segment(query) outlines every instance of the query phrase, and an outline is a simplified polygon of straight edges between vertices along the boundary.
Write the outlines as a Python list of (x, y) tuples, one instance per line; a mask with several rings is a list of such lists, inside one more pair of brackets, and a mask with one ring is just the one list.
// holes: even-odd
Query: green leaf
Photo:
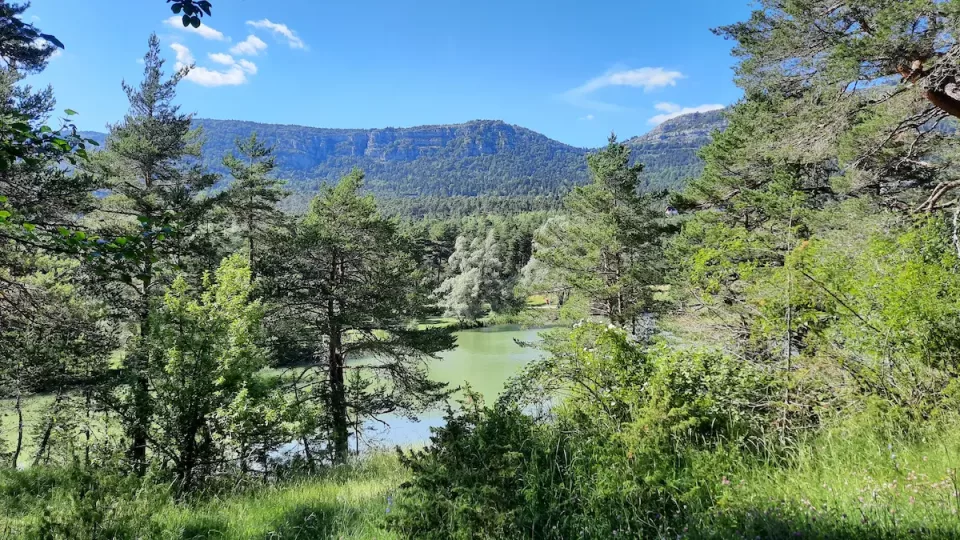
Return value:
[(36, 225), (35, 225), (31, 223), (24, 223), (23, 222), (22, 227), (29, 232), (33, 232), (36, 229)]
[(188, 27), (191, 23), (191, 19), (188, 15), (184, 14), (182, 17), (182, 23), (184, 27)]
[(64, 110), (64, 113), (68, 115), (69, 116), (77, 115), (78, 113), (74, 110), (69, 108)]
[(4, 220), (10, 216), (11, 216), (11, 212), (10, 212), (6, 210), (0, 210), (0, 220)]

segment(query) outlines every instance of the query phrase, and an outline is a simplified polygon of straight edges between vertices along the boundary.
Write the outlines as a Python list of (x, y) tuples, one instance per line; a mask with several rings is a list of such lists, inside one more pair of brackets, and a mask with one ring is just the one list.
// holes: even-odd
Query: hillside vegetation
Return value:
[[(305, 207), (304, 197), (316, 193), (321, 184), (334, 182), (357, 166), (367, 174), (367, 188), (382, 197), (507, 196), (556, 196), (589, 180), (584, 158), (591, 150), (569, 146), (527, 129), (498, 121), (479, 120), (453, 125), (373, 129), (334, 129), (199, 118), (194, 121), (194, 126), (203, 128), (205, 140), (202, 162), (209, 170), (223, 173), (222, 156), (232, 152), (237, 139), (247, 139), (255, 132), (261, 140), (275, 148), (276, 166), (274, 175), (288, 181), (288, 188), (299, 195), (297, 208)], [(644, 189), (676, 189), (703, 169), (696, 152), (708, 143), (712, 132), (723, 127), (721, 112), (688, 115), (667, 121), (646, 135), (628, 140), (627, 144), (636, 149), (635, 160), (645, 165)], [(105, 142), (105, 133), (83, 132), (84, 136)]]

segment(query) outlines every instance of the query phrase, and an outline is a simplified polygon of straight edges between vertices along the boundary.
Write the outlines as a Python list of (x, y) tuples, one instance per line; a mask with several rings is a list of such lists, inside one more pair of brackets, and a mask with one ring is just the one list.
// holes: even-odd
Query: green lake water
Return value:
[[(430, 375), (433, 380), (445, 382), (455, 387), (461, 387), (466, 383), (484, 396), (486, 403), (491, 404), (502, 391), (508, 379), (521, 371), (526, 364), (540, 357), (543, 353), (539, 349), (519, 346), (515, 340), (523, 342), (538, 342), (541, 329), (525, 329), (510, 324), (457, 332), (457, 348), (442, 354), (440, 359), (430, 365)], [(367, 446), (421, 445), (429, 439), (430, 427), (443, 425), (443, 412), (439, 410), (419, 415), (416, 422), (393, 414), (382, 418), (390, 427), (371, 423), (363, 439)]]

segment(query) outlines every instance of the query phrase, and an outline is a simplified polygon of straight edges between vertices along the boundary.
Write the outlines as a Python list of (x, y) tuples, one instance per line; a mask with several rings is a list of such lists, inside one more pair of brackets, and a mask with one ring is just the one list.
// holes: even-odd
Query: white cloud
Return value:
[(249, 61), (245, 59), (241, 59), (236, 63), (246, 72), (252, 75), (257, 73), (258, 69), (254, 63)]
[(207, 55), (213, 62), (229, 66), (235, 64), (236, 62), (232, 56), (228, 54), (222, 53), (211, 53)]
[(189, 26), (183, 26), (181, 16), (171, 16), (163, 21), (166, 25), (177, 29), (183, 31), (195, 34), (205, 39), (219, 41), (228, 41), (229, 39), (223, 33), (204, 23), (200, 27), (196, 28)]
[(573, 105), (599, 110), (615, 111), (622, 110), (624, 107), (592, 99), (588, 96), (599, 90), (613, 86), (621, 86), (639, 88), (648, 91), (669, 86), (675, 86), (678, 80), (685, 77), (680, 71), (669, 71), (661, 67), (643, 67), (643, 68), (620, 70), (612, 70), (562, 94), (562, 98)]
[(49, 47), (53, 47), (53, 51), (49, 54), (48, 60), (53, 60), (59, 57), (63, 54), (63, 50), (42, 38), (36, 38), (32, 43), (32, 47), (39, 49), (44, 49)]
[[(246, 60), (234, 61), (232, 56), (222, 53), (214, 53), (207, 56), (214, 62), (227, 66), (223, 71), (200, 66), (194, 66), (184, 79), (206, 87), (233, 86), (245, 84), (248, 80), (247, 76), (257, 73), (256, 65)], [(176, 55), (176, 65), (178, 69), (194, 64), (195, 60), (190, 50), (184, 45), (175, 42), (171, 46)]]
[(176, 68), (181, 69), (190, 65), (194, 64), (195, 60), (189, 48), (179, 43), (172, 43), (171, 48), (175, 51), (176, 57)]
[(289, 46), (295, 49), (307, 49), (307, 46), (297, 34), (297, 33), (284, 24), (271, 22), (268, 18), (257, 21), (247, 21), (246, 24), (255, 28), (266, 29), (286, 39)]
[(42, 20), (41, 19), (39, 16), (35, 15), (31, 15), (31, 20), (38, 22)]
[(588, 114), (584, 116), (579, 118), (580, 120), (591, 121), (595, 119), (595, 116), (592, 114)]
[(723, 109), (725, 106), (718, 104), (706, 104), (693, 107), (682, 107), (676, 104), (667, 102), (662, 102), (655, 105), (655, 109), (664, 113), (655, 116), (649, 119), (648, 123), (654, 125), (658, 125), (666, 121), (686, 114), (708, 112)]
[(142, 58), (136, 58), (135, 61), (136, 63), (141, 65), (145, 64), (144, 59)]
[(236, 55), (257, 56), (261, 50), (267, 49), (267, 44), (257, 37), (249, 34), (247, 38), (230, 49), (230, 52)]
[(238, 66), (233, 66), (223, 71), (213, 70), (203, 67), (196, 67), (189, 72), (185, 79), (200, 85), (208, 87), (229, 86), (235, 86), (244, 84), (248, 82), (245, 71)]

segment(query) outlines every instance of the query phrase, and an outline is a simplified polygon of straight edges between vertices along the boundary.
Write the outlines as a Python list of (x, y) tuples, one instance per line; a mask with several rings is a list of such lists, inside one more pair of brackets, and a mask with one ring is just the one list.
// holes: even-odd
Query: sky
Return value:
[(163, 0), (135, 0), (119, 3), (85, 0), (35, 0), (24, 18), (66, 45), (43, 73), (29, 77), (31, 85), (53, 84), (59, 107), (78, 111), (75, 121), (81, 129), (105, 131), (107, 124), (119, 121), (128, 109), (120, 81), (139, 82), (149, 34), (156, 31), (170, 69), (179, 64), (196, 64), (179, 89), (178, 103), (199, 117), (338, 128), (406, 127), (493, 118), (532, 129), (565, 143), (581, 147), (600, 147), (612, 131), (622, 139), (645, 133), (670, 116), (733, 104), (742, 94), (733, 82), (731, 43), (710, 33), (710, 28), (745, 19), (749, 13), (748, 0), (575, 0), (407, 0), (330, 1), (326, 0), (213, 0), (213, 13), (198, 30), (185, 30)]

